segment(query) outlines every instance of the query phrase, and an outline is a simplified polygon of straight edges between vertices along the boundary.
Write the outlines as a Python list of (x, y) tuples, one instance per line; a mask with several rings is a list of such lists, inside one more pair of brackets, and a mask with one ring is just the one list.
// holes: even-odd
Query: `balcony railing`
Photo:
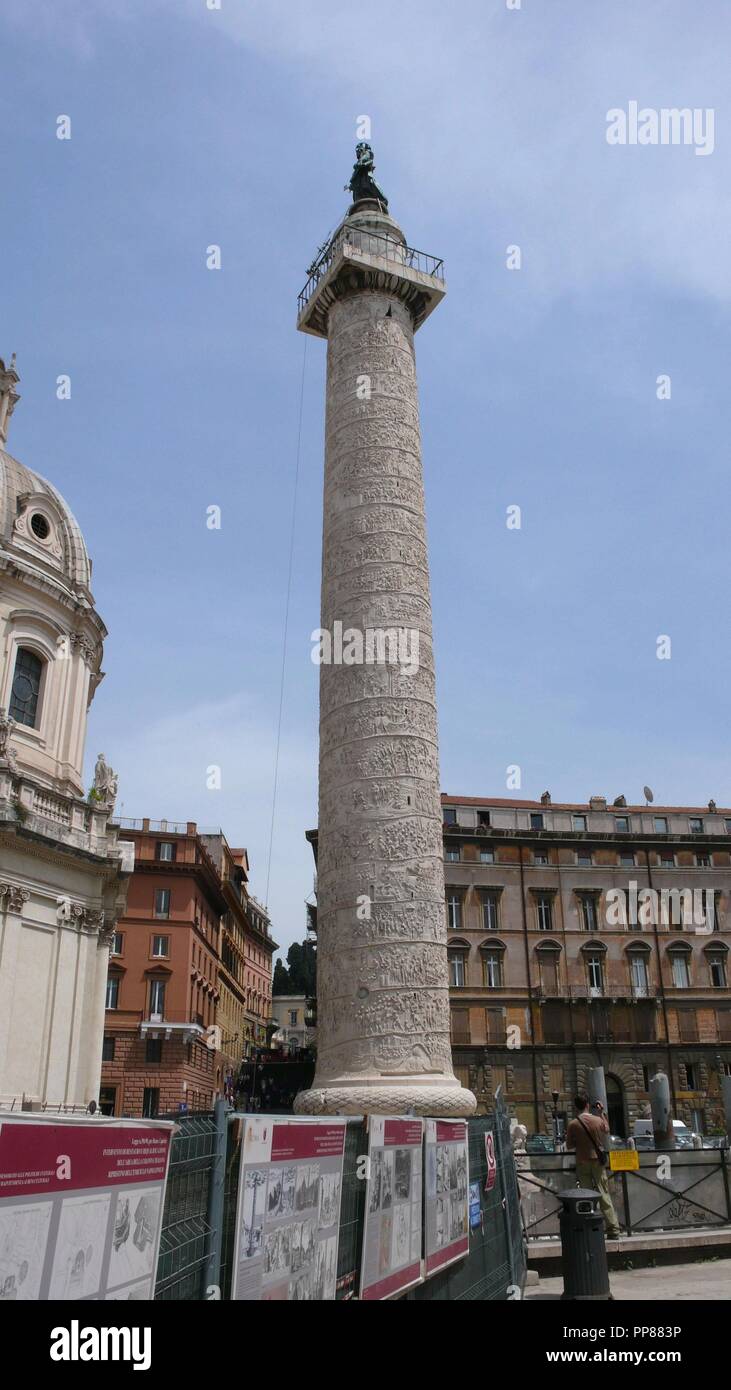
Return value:
[(114, 815), (110, 823), (122, 829), (137, 830), (148, 830), (154, 833), (164, 833), (186, 835), (188, 831), (188, 825), (184, 823), (178, 823), (165, 820), (147, 820), (124, 817)]
[(309, 278), (298, 298), (298, 312), (302, 312), (314, 293), (320, 281), (331, 267), (341, 249), (345, 251), (350, 248), (362, 254), (370, 255), (393, 262), (403, 268), (414, 270), (440, 280), (444, 280), (442, 259), (406, 246), (400, 240), (346, 224), (340, 230), (313, 265)]

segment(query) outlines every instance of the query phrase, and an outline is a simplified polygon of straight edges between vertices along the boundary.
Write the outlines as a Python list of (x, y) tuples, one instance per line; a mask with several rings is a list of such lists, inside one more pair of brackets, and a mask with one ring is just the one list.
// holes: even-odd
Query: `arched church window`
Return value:
[(30, 727), (36, 727), (38, 703), (43, 666), (41, 659), (31, 650), (19, 647), (17, 655), (12, 687), (9, 714), (16, 721)]

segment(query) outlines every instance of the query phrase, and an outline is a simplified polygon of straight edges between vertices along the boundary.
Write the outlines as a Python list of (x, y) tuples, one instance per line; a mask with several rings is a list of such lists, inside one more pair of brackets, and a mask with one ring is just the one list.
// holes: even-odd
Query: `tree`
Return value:
[(275, 963), (272, 990), (273, 995), (303, 995), (309, 998), (316, 995), (316, 948), (313, 942), (306, 940), (301, 943), (292, 943), (287, 954), (287, 967), (279, 958)]
[(272, 992), (273, 996), (280, 995), (285, 995), (293, 992), (290, 987), (289, 973), (281, 960), (277, 959), (275, 963), (272, 987)]
[(288, 950), (287, 959), (290, 993), (295, 994), (302, 994), (308, 997), (314, 996), (316, 992), (316, 952), (314, 944), (307, 940), (301, 943), (293, 943)]

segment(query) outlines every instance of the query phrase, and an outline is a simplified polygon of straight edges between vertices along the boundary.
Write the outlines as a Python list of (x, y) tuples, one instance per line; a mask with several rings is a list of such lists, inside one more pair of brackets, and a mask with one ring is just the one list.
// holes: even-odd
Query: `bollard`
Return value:
[(608, 1104), (604, 1068), (599, 1066), (593, 1068), (589, 1068), (586, 1074), (586, 1090), (593, 1108), (597, 1101), (601, 1102), (605, 1115), (608, 1115)]
[(562, 1204), (560, 1219), (564, 1288), (562, 1299), (567, 1300), (590, 1301), (611, 1299), (603, 1220), (596, 1190), (577, 1187), (559, 1192), (558, 1197)]
[(670, 1102), (670, 1093), (668, 1077), (665, 1073), (659, 1072), (654, 1076), (650, 1078), (649, 1089), (655, 1146), (656, 1150), (674, 1150), (676, 1146), (676, 1141), (673, 1125), (673, 1120)]

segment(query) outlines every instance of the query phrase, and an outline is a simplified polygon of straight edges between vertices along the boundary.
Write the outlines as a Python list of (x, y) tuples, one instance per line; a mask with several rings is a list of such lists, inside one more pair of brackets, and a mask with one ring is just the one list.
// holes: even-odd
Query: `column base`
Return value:
[(306, 1115), (388, 1114), (399, 1115), (411, 1114), (435, 1118), (450, 1118), (467, 1117), (475, 1113), (477, 1104), (474, 1094), (454, 1083), (450, 1086), (443, 1083), (419, 1085), (404, 1083), (391, 1084), (384, 1078), (369, 1084), (338, 1085), (331, 1087), (314, 1088), (297, 1094), (294, 1104), (294, 1113)]

